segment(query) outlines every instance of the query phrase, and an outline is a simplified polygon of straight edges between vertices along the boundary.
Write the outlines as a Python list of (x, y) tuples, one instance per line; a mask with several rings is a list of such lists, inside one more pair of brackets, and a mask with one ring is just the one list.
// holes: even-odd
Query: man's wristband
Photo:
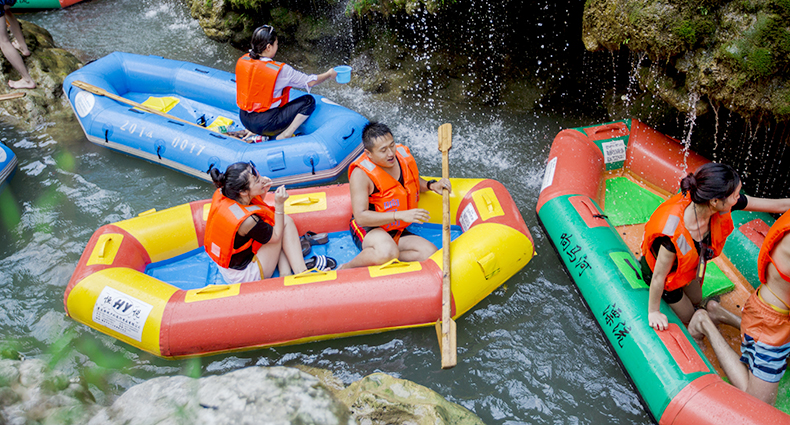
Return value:
[(431, 187), (432, 184), (437, 182), (437, 180), (433, 179), (427, 182), (426, 186), (428, 190), (432, 190)]

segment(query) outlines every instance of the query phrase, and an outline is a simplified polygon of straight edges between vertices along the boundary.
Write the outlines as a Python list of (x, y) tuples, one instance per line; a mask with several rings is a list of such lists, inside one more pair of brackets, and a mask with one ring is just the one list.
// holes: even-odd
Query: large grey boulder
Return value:
[(116, 400), (111, 407), (103, 409), (89, 421), (88, 425), (154, 425), (176, 424), (207, 425), (277, 424), (355, 424), (349, 412), (317, 378), (297, 369), (282, 367), (252, 367), (234, 371), (224, 375), (195, 379), (182, 376), (155, 378), (133, 387)]

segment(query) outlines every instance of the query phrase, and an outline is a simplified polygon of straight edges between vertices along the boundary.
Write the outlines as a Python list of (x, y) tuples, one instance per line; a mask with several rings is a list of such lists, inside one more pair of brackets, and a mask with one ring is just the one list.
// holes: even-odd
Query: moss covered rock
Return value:
[(4, 56), (0, 54), (0, 94), (15, 92), (25, 92), (25, 97), (0, 102), (0, 113), (14, 124), (30, 128), (43, 123), (63, 119), (70, 119), (72, 115), (70, 106), (62, 91), (62, 84), (65, 77), (83, 65), (73, 54), (56, 46), (50, 34), (47, 30), (29, 22), (20, 20), (26, 43), (32, 55), (24, 58), (28, 71), (37, 84), (36, 89), (9, 89), (8, 80), (17, 80), (21, 77)]
[(613, 51), (625, 48), (645, 56), (639, 62), (637, 76), (641, 85), (655, 93), (681, 111), (701, 115), (707, 112), (708, 105), (723, 106), (746, 117), (768, 114), (780, 120), (790, 120), (790, 50), (790, 1), (784, 0), (638, 0), (587, 0), (585, 4), (583, 41), (586, 48), (591, 51), (604, 49)]

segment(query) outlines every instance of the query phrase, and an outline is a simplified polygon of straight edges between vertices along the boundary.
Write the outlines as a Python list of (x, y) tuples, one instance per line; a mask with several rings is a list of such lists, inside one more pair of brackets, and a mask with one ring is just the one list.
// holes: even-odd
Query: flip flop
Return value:
[(328, 242), (328, 233), (316, 233), (311, 231), (307, 231), (300, 239), (304, 241), (308, 241), (310, 245), (322, 245)]
[(318, 270), (325, 271), (333, 270), (337, 267), (337, 263), (335, 259), (322, 255), (316, 255), (306, 262), (305, 264), (308, 270), (314, 268)]

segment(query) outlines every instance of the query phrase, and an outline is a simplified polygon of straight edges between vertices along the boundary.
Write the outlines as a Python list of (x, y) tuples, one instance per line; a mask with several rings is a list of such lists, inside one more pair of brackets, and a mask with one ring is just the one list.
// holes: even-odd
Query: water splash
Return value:
[(688, 172), (688, 157), (690, 153), (691, 139), (696, 122), (697, 116), (697, 103), (700, 98), (700, 94), (696, 92), (692, 92), (689, 94), (688, 105), (689, 110), (686, 115), (685, 128), (685, 134), (682, 141), (684, 158), (683, 161), (683, 172), (684, 174)]

